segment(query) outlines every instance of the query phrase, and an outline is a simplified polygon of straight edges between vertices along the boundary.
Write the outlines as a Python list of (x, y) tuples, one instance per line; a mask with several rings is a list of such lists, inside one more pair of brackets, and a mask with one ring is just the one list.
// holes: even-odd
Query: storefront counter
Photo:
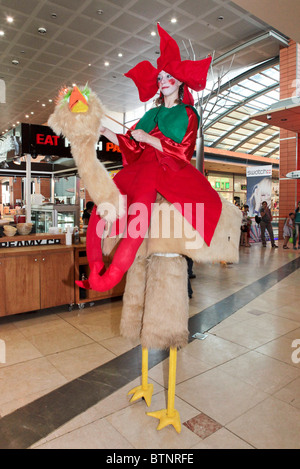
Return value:
[[(72, 306), (76, 303), (81, 309), (84, 303), (122, 295), (125, 287), (125, 277), (114, 289), (101, 293), (79, 288), (74, 281), (78, 279), (87, 278), (89, 274), (89, 268), (86, 253), (86, 248), (84, 244), (67, 246), (63, 244), (29, 245), (15, 246), (20, 238), (14, 237), (14, 247), (0, 247), (0, 283), (1, 287), (0, 300), (0, 317), (64, 305)], [(108, 268), (111, 259), (107, 257), (103, 260)], [(28, 243), (36, 241), (36, 235), (28, 235), (31, 239)], [(9, 243), (8, 238), (1, 237), (0, 243)]]
[(0, 282), (1, 286), (0, 309), (0, 316), (4, 316), (53, 307), (61, 305), (74, 303), (74, 250), (72, 246), (58, 245), (35, 246), (17, 247), (0, 249)]

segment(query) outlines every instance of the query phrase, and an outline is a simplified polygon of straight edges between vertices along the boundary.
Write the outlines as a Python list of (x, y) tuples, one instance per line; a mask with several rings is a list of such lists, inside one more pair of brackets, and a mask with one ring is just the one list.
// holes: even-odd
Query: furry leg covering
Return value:
[(123, 306), (120, 327), (120, 332), (123, 337), (133, 340), (140, 337), (144, 308), (146, 277), (146, 265), (147, 261), (145, 257), (137, 257), (127, 273), (126, 284), (123, 299)]
[(171, 347), (180, 348), (185, 346), (188, 341), (188, 316), (189, 308), (187, 284), (187, 268), (186, 259), (180, 256), (176, 257), (169, 257), (152, 255), (147, 270), (147, 279), (145, 303), (141, 341), (142, 346), (151, 349), (168, 349)]

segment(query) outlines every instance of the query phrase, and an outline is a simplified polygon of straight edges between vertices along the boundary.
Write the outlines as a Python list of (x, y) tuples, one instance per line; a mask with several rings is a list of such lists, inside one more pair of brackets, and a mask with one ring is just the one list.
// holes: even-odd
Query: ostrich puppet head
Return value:
[(96, 149), (100, 133), (101, 121), (105, 114), (104, 109), (100, 100), (87, 86), (81, 89), (76, 86), (72, 88), (63, 88), (60, 92), (56, 101), (56, 105), (53, 114), (49, 117), (48, 124), (58, 136), (61, 134), (70, 141), (72, 155), (78, 168), (78, 171), (83, 183), (97, 207), (99, 215), (107, 221), (112, 222), (125, 214), (125, 203), (117, 187), (113, 182), (110, 175), (106, 169), (97, 158)]
[(62, 134), (71, 142), (78, 141), (78, 138), (84, 137), (85, 142), (90, 141), (97, 142), (99, 138), (99, 132), (101, 120), (105, 114), (101, 100), (86, 86), (81, 89), (75, 85), (73, 88), (62, 88), (56, 100), (56, 107), (54, 112), (48, 120), (48, 124), (57, 135)]

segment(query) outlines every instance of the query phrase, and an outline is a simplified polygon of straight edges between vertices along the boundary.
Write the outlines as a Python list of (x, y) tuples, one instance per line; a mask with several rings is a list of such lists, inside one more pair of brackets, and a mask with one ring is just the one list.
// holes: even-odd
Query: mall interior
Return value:
[[(300, 449), (300, 239), (292, 235), (284, 239), (286, 219), (297, 209), (300, 198), (300, 167), (299, 144), (300, 116), (300, 35), (295, 18), (300, 18), (300, 4), (296, 0), (223, 0), (28, 0), (0, 0), (0, 283), (0, 449), (78, 449), (129, 450), (181, 451), (208, 449)], [(188, 344), (177, 352), (175, 407), (180, 416), (181, 430), (170, 424), (158, 430), (158, 421), (146, 413), (168, 408), (170, 400), (170, 350), (149, 349), (149, 382), (154, 388), (150, 403), (143, 397), (132, 402), (128, 393), (142, 384), (143, 352), (140, 341), (126, 339), (120, 334), (125, 278), (114, 288), (104, 293), (79, 288), (74, 281), (87, 278), (89, 271), (86, 249), (86, 226), (83, 212), (91, 197), (80, 178), (68, 144), (57, 145), (58, 139), (47, 125), (60, 87), (88, 84), (101, 99), (106, 111), (104, 124), (117, 133), (124, 133), (153, 106), (153, 100), (141, 104), (135, 85), (124, 74), (143, 59), (155, 64), (160, 52), (157, 22), (178, 42), (182, 59), (213, 57), (206, 89), (193, 95), (201, 120), (204, 142), (203, 174), (222, 198), (242, 209), (252, 201), (250, 189), (260, 194), (247, 215), (251, 224), (246, 245), (240, 242), (238, 262), (194, 262), (189, 277)], [(112, 178), (122, 169), (120, 149), (101, 136), (96, 154)], [(270, 208), (275, 248), (268, 237), (264, 248), (256, 217), (265, 198)], [(253, 176), (268, 167), (268, 190), (264, 190), (259, 178)], [(198, 146), (191, 162), (197, 168), (199, 153)], [(72, 243), (66, 243), (68, 227), (73, 231)]]

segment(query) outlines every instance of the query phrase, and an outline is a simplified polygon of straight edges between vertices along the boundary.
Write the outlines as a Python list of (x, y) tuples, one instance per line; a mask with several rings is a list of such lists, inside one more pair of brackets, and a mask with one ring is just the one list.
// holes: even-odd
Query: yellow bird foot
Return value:
[(162, 410), (151, 412), (147, 412), (147, 415), (152, 416), (150, 417), (158, 418), (160, 421), (158, 425), (157, 430), (160, 430), (164, 428), (169, 425), (173, 425), (176, 431), (179, 433), (181, 432), (181, 425), (179, 412), (175, 409), (172, 411), (173, 415), (169, 417), (167, 409), (162, 409)]
[(141, 398), (145, 398), (144, 399), (148, 407), (151, 405), (151, 401), (153, 392), (153, 384), (149, 383), (144, 387), (141, 385), (134, 388), (130, 391), (129, 390), (128, 395), (133, 394), (133, 395), (130, 400), (130, 402), (132, 402), (136, 401)]

